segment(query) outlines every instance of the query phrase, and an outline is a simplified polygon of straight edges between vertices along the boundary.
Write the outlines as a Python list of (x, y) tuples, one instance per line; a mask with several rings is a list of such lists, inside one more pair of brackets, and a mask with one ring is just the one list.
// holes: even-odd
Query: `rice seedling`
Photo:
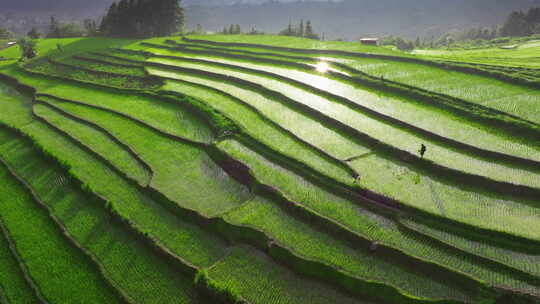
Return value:
[[(104, 273), (115, 287), (123, 291), (130, 299), (152, 303), (163, 301), (170, 303), (196, 303), (197, 297), (192, 278), (181, 273), (176, 267), (172, 267), (124, 226), (111, 218), (111, 214), (104, 208), (104, 202), (92, 195), (82, 192), (76, 182), (65, 174), (62, 169), (43, 158), (41, 154), (32, 147), (31, 143), (11, 134), (10, 147), (0, 147), (0, 155), (20, 177), (24, 179), (44, 204), (49, 208), (49, 212), (56, 217), (63, 227), (75, 241), (98, 261)], [(7, 130), (1, 129), (0, 132), (7, 134)], [(61, 184), (53, 182), (61, 179)]]
[(3, 165), (0, 169), (0, 197), (1, 202), (0, 207), (1, 220), (9, 233), (9, 237), (15, 245), (15, 250), (20, 256), (30, 275), (44, 297), (49, 301), (58, 303), (75, 301), (81, 303), (94, 303), (98, 302), (115, 303), (121, 303), (122, 301), (112, 288), (106, 282), (97, 269), (83, 253), (68, 243), (67, 239), (63, 236), (60, 229), (53, 224), (46, 212), (38, 207), (29, 193), (11, 175)]

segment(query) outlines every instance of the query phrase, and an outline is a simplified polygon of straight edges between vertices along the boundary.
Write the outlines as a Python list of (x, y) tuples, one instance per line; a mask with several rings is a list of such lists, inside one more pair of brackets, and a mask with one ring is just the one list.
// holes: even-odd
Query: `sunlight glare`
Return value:
[(329, 69), (329, 65), (325, 62), (319, 62), (316, 66), (316, 70), (321, 73), (326, 73)]

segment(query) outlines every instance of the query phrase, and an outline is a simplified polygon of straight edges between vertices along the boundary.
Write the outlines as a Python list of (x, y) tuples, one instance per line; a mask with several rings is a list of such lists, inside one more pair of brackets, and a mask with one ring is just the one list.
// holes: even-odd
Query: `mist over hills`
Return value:
[[(352, 39), (368, 35), (398, 35), (410, 38), (437, 36), (449, 30), (477, 26), (490, 26), (502, 23), (511, 10), (524, 9), (540, 5), (540, 0), (416, 0), (412, 1), (392, 0), (294, 1), (278, 0), (182, 0), (183, 5), (186, 9), (187, 24), (188, 28), (193, 28), (200, 23), (206, 31), (220, 31), (225, 25), (240, 24), (244, 30), (249, 30), (253, 27), (266, 32), (277, 32), (285, 28), (291, 19), (295, 23), (302, 19), (308, 19), (312, 21), (316, 31), (331, 39), (339, 38)], [(0, 22), (3, 14), (11, 14), (11, 20), (26, 14), (38, 19), (35, 23), (46, 22), (50, 14), (54, 14), (65, 20), (90, 17), (99, 18), (112, 1), (108, 0), (39, 0), (3, 0), (0, 4)], [(21, 31), (26, 28), (22, 25), (14, 30)]]

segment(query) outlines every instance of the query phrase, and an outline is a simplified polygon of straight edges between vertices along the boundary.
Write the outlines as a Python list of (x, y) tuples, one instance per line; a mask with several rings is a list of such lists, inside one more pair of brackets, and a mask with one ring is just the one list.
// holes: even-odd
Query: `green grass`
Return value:
[(151, 177), (151, 173), (140, 160), (111, 138), (105, 133), (91, 126), (71, 119), (65, 116), (51, 108), (42, 104), (36, 104), (34, 107), (34, 113), (38, 116), (57, 128), (65, 132), (78, 141), (89, 147), (98, 154), (102, 155), (105, 159), (142, 185), (145, 186), (149, 184)]
[[(300, 142), (295, 138), (289, 135), (274, 125), (267, 122), (256, 112), (233, 98), (210, 89), (196, 85), (184, 82), (172, 81), (168, 81), (163, 89), (182, 93), (204, 101), (214, 108), (224, 113), (240, 126), (246, 133), (280, 153), (301, 161), (321, 172), (342, 182), (349, 183), (352, 179), (351, 174), (341, 167), (326, 159), (307, 145)], [(157, 70), (151, 69), (152, 72)]]
[[(152, 169), (154, 174), (151, 181), (150, 186), (154, 188), (182, 207), (199, 212), (209, 217), (216, 216), (238, 206), (249, 197), (248, 190), (233, 180), (215, 163), (211, 160), (201, 148), (177, 141), (162, 135), (142, 125), (106, 111), (92, 109), (87, 107), (68, 103), (58, 102), (53, 104), (71, 114), (94, 123), (107, 130), (120, 141), (132, 147)], [(206, 189), (202, 193), (200, 189)]]
[(0, 154), (17, 174), (23, 178), (73, 238), (99, 262), (106, 276), (131, 299), (135, 299), (149, 303), (160, 303), (164, 301), (171, 303), (197, 303), (195, 292), (192, 279), (180, 273), (178, 269), (172, 267), (147, 246), (143, 244), (120, 223), (113, 221), (101, 201), (96, 197), (82, 192), (76, 182), (60, 168), (44, 158), (28, 141), (18, 138), (4, 129), (0, 129), (0, 134), (10, 134), (9, 142), (3, 145)]
[[(50, 56), (56, 59), (69, 56), (75, 53), (102, 50), (111, 47), (123, 47), (138, 42), (134, 40), (106, 38), (62, 38), (60, 39), (39, 39), (37, 42), (37, 50), (39, 56)], [(18, 46), (0, 50), (0, 56), (11, 59), (16, 59), (20, 58), (20, 51)], [(58, 51), (57, 46), (58, 44), (62, 44), (64, 52)]]
[[(110, 62), (101, 58), (99, 59), (87, 54), (84, 54), (80, 57), (74, 57), (66, 58), (60, 61), (61, 62), (67, 64), (97, 71), (120, 74), (128, 75), (133, 76), (144, 77), (147, 75), (143, 67), (134, 65), (134, 66), (121, 65), (115, 64), (114, 62)], [(97, 59), (105, 62), (100, 62), (92, 61), (93, 59)]]
[[(291, 95), (294, 89), (285, 85), (275, 88), (280, 92), (350, 126), (376, 139), (410, 153), (417, 154), (417, 150), (421, 143), (428, 145), (430, 152), (426, 155), (427, 159), (446, 167), (477, 175), (489, 177), (496, 180), (534, 187), (540, 187), (540, 180), (537, 173), (531, 170), (513, 168), (497, 163), (492, 160), (465, 153), (406, 130), (361, 114), (345, 106), (300, 90), (297, 95)], [(503, 153), (507, 153), (509, 148), (519, 151), (528, 158), (538, 160), (539, 154), (538, 149), (506, 139), (466, 124), (462, 121), (458, 121), (443, 113), (422, 108), (415, 104), (389, 97), (379, 97), (369, 92), (356, 89), (349, 85), (326, 78), (292, 70), (273, 67), (265, 67), (264, 71), (271, 71), (277, 74), (311, 84), (326, 82), (326, 84), (314, 85), (319, 88), (349, 98), (362, 105), (387, 115), (397, 118), (405, 118), (405, 121), (418, 126), (426, 125), (426, 130), (483, 148), (487, 146)], [(182, 67), (193, 68), (240, 77), (245, 80), (252, 81), (267, 86), (265, 79), (258, 79), (250, 75), (237, 72), (225, 72), (222, 68), (169, 60), (167, 63)], [(164, 72), (158, 69), (151, 67), (148, 72), (161, 76), (178, 77), (176, 72)], [(193, 77), (181, 75), (181, 79), (192, 81)], [(240, 66), (246, 66), (244, 63), (236, 63)], [(301, 74), (306, 75), (303, 80)], [(253, 67), (249, 63), (247, 67)]]
[(314, 304), (321, 303), (370, 303), (358, 299), (356, 300), (322, 284), (296, 275), (286, 268), (276, 264), (268, 257), (258, 250), (246, 246), (232, 247), (228, 256), (207, 270), (208, 276), (218, 288), (233, 290), (252, 304), (310, 303)]
[(403, 54), (383, 47), (368, 46), (363, 45), (358, 42), (325, 41), (321, 41), (298, 37), (293, 37), (269, 35), (191, 35), (186, 38), (197, 40), (203, 40), (219, 42), (232, 43), (240, 42), (242, 43), (257, 44), (281, 47), (306, 49), (321, 50), (338, 50), (354, 52), (382, 54)]
[(450, 183), (425, 172), (418, 170), (404, 162), (400, 163), (377, 154), (372, 154), (351, 162), (352, 166), (360, 172), (370, 172), (361, 177), (359, 184), (364, 187), (386, 196), (395, 198), (408, 203), (424, 211), (461, 222), (492, 230), (505, 232), (540, 241), (540, 224), (538, 211), (535, 201), (521, 200), (512, 195), (495, 195), (479, 187), (472, 185)]
[(530, 291), (536, 288), (507, 272), (502, 274), (483, 264), (471, 257), (451, 248), (442, 247), (419, 235), (402, 230), (394, 220), (363, 207), (352, 198), (346, 198), (332, 193), (314, 184), (292, 172), (266, 159), (234, 140), (230, 140), (219, 143), (219, 148), (250, 166), (255, 177), (261, 182), (279, 189), (289, 200), (297, 202), (312, 211), (338, 223), (369, 240), (378, 242), (397, 249), (408, 255), (453, 269), (484, 282), (492, 286), (506, 286), (506, 288)]
[[(20, 120), (11, 116), (7, 118), (1, 115), (0, 122), (9, 124), (30, 137), (42, 150), (56, 159), (63, 165), (70, 168), (70, 174), (82, 182), (85, 188), (103, 197), (108, 200), (112, 209), (125, 219), (129, 220), (142, 232), (158, 240), (160, 244), (185, 260), (195, 265), (204, 266), (211, 264), (222, 256), (225, 244), (224, 240), (212, 235), (195, 225), (181, 221), (157, 201), (115, 172), (90, 153), (82, 150), (71, 140), (54, 131), (42, 123), (35, 121), (28, 124), (10, 124), (11, 120)], [(14, 104), (13, 108), (18, 106), (22, 116), (26, 115), (23, 106)], [(31, 112), (31, 107), (26, 110)]]
[[(331, 266), (353, 276), (359, 277), (367, 281), (381, 282), (397, 289), (404, 294), (412, 297), (426, 298), (431, 300), (452, 299), (459, 301), (469, 301), (469, 295), (455, 287), (451, 287), (433, 278), (424, 277), (400, 265), (398, 261), (387, 260), (370, 252), (367, 248), (361, 249), (349, 247), (346, 242), (320, 230), (316, 230), (308, 224), (292, 217), (275, 203), (263, 198), (258, 197), (239, 208), (225, 215), (225, 220), (236, 225), (246, 225), (264, 231), (274, 240), (293, 250), (296, 254)], [(378, 296), (384, 299), (384, 294)]]
[(131, 75), (113, 74), (106, 72), (93, 72), (96, 70), (86, 70), (79, 68), (81, 66), (67, 65), (47, 60), (39, 60), (26, 65), (25, 68), (33, 72), (43, 75), (47, 75), (59, 77), (63, 79), (71, 79), (83, 82), (107, 86), (117, 88), (137, 90), (152, 90), (158, 88), (162, 84), (157, 80), (152, 78), (136, 77), (132, 77)]
[(426, 57), (430, 59), (440, 59), (464, 62), (469, 62), (485, 64), (490, 64), (504, 66), (514, 66), (532, 68), (540, 68), (540, 61), (538, 58), (538, 52), (540, 48), (540, 44), (538, 40), (533, 40), (522, 44), (514, 49), (504, 49), (497, 47), (493, 47), (465, 50), (446, 50), (442, 49), (428, 50), (418, 50), (413, 52), (419, 56)]
[(444, 228), (440, 229), (435, 226), (428, 225), (423, 223), (410, 220), (403, 220), (406, 226), (419, 232), (441, 241), (454, 247), (489, 259), (514, 268), (534, 276), (540, 276), (540, 258), (538, 254), (521, 252), (520, 251), (494, 246), (486, 242), (481, 242), (472, 238), (447, 231)]
[(9, 236), (15, 244), (16, 250), (22, 259), (35, 283), (39, 286), (40, 291), (49, 302), (64, 303), (75, 301), (79, 303), (121, 303), (120, 298), (115, 293), (105, 282), (98, 270), (82, 252), (71, 246), (61, 232), (59, 228), (55, 226), (46, 212), (38, 206), (23, 186), (16, 182), (3, 165), (0, 169), (0, 201), (0, 214), (3, 223), (9, 231)]
[(25, 84), (36, 87), (40, 93), (53, 95), (57, 97), (84, 102), (88, 104), (119, 112), (130, 116), (139, 120), (144, 120), (147, 124), (171, 134), (202, 142), (210, 142), (213, 137), (212, 131), (205, 121), (186, 109), (182, 104), (165, 101), (152, 97), (128, 93), (118, 90), (103, 88), (97, 88), (82, 84), (74, 83), (69, 83), (42, 76), (30, 75), (19, 69), (15, 68), (10, 68), (4, 72), (15, 77)]
[(449, 95), (517, 116), (535, 123), (540, 123), (540, 110), (538, 106), (540, 102), (540, 91), (487, 77), (466, 73), (446, 70), (441, 68), (411, 63), (365, 58), (347, 62), (349, 66), (374, 76), (380, 76), (395, 81), (418, 87), (435, 92)]
[[(289, 100), (269, 96), (255, 89), (242, 88), (233, 82), (228, 82), (216, 79), (211, 79), (164, 69), (149, 68), (153, 74), (160, 75), (203, 85), (222, 91), (252, 106), (256, 109), (263, 115), (292, 133), (338, 159), (346, 159), (361, 154), (365, 151), (364, 147), (355, 143), (341, 134), (327, 126), (321, 124), (321, 122), (301, 113), (290, 104)], [(280, 87), (280, 82), (255, 76), (250, 76), (250, 81), (255, 81), (259, 78), (258, 84), (265, 83), (266, 89), (278, 89), (282, 92), (290, 92), (291, 87), (284, 85)], [(175, 63), (164, 59), (155, 59), (154, 62), (174, 64)], [(229, 76), (239, 76), (234, 73), (230, 73)]]
[(0, 267), (2, 270), (0, 273), (0, 300), (4, 299), (8, 303), (34, 303), (38, 301), (29, 283), (25, 280), (24, 275), (16, 258), (10, 249), (8, 241), (2, 233), (0, 236)]

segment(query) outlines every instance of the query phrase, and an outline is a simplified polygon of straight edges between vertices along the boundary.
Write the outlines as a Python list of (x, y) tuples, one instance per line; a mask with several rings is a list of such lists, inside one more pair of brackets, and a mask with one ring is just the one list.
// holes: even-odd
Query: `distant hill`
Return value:
[[(213, 31), (220, 30), (225, 26), (232, 23), (241, 25), (246, 31), (253, 27), (268, 32), (276, 32), (283, 29), (291, 20), (308, 19), (312, 20), (315, 30), (329, 38), (337, 38), (354, 39), (361, 36), (372, 35), (397, 35), (413, 38), (417, 36), (437, 36), (449, 30), (482, 25), (494, 25), (502, 23), (507, 15), (514, 10), (525, 9), (535, 6), (540, 6), (540, 0), (417, 0), (413, 1), (393, 0), (296, 1), (259, 0), (183, 0), (186, 10), (188, 27), (193, 28), (200, 23), (205, 30)], [(46, 22), (48, 15), (53, 14), (65, 18), (100, 17), (112, 1), (108, 0), (2, 0), (0, 4), (0, 23), (3, 14), (9, 13), (17, 16), (11, 19), (17, 20), (19, 16), (26, 14), (37, 15), (42, 23)], [(22, 31), (26, 29), (24, 25), (17, 27)]]

